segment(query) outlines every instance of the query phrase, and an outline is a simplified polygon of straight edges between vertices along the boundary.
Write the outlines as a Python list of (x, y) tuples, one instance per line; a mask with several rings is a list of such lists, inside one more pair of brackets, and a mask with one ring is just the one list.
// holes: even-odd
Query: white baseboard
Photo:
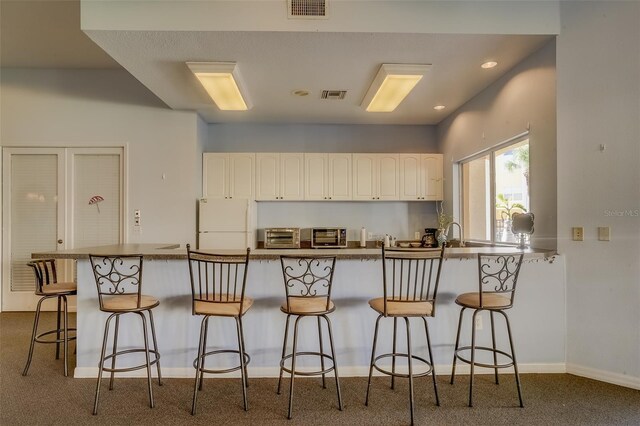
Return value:
[[(530, 364), (519, 364), (519, 369), (520, 373), (554, 374), (567, 372), (566, 367), (564, 363), (557, 363), (539, 364), (534, 363)], [(252, 378), (277, 378), (279, 374), (279, 367), (254, 367), (248, 366), (248, 375)], [(188, 367), (166, 368), (162, 368), (162, 377), (171, 378), (194, 378), (194, 368)], [(342, 377), (364, 377), (368, 376), (369, 370), (368, 366), (339, 367), (339, 375)], [(98, 371), (98, 367), (76, 367), (74, 373), (74, 378), (96, 378)], [(118, 373), (116, 377), (129, 377), (142, 378), (146, 377), (146, 370), (137, 370), (124, 373)], [(436, 365), (436, 375), (450, 375), (451, 371), (451, 365)], [(456, 367), (456, 374), (468, 375), (470, 371), (469, 365), (459, 363)], [(236, 372), (216, 375), (204, 375), (207, 377), (216, 377), (220, 378), (231, 377), (240, 377), (239, 371)], [(476, 367), (476, 374), (493, 374), (493, 370), (479, 367)], [(513, 369), (500, 369), (500, 373), (509, 374), (513, 374)], [(383, 374), (374, 369), (374, 376), (380, 376)], [(152, 370), (152, 375), (156, 377), (155, 366)], [(108, 373), (104, 373), (102, 377), (108, 377)]]
[(585, 367), (580, 365), (568, 363), (567, 366), (567, 373), (579, 376), (601, 381), (626, 387), (640, 390), (640, 377), (635, 377), (617, 373)]

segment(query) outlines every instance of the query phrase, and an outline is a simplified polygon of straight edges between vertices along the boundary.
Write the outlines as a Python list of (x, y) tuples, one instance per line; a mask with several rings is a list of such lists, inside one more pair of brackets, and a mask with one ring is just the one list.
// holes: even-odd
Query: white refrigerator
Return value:
[(256, 244), (256, 230), (257, 224), (256, 205), (255, 201), (244, 199), (200, 199), (198, 203), (198, 249), (245, 249), (249, 247), (254, 250)]

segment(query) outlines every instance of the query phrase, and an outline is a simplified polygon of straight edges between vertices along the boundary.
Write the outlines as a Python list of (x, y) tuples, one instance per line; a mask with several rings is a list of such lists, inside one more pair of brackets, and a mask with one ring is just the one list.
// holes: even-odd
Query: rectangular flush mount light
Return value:
[(214, 101), (220, 110), (237, 111), (243, 111), (248, 110), (251, 106), (246, 97), (243, 97), (242, 91), (246, 94), (236, 63), (232, 62), (186, 62), (189, 68), (199, 80), (209, 95)]
[(379, 70), (361, 104), (368, 112), (390, 112), (396, 109), (397, 107), (422, 78), (431, 65), (397, 64), (382, 64)]

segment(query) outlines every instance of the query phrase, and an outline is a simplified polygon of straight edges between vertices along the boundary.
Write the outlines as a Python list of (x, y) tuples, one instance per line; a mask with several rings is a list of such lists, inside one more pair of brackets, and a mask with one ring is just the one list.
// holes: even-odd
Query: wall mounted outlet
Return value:
[(421, 235), (419, 231), (416, 231), (414, 234), (414, 239), (417, 240), (421, 238)]
[(583, 241), (584, 239), (584, 228), (582, 227), (573, 227), (572, 230), (572, 237), (573, 241)]
[(610, 241), (610, 227), (606, 226), (607, 227), (598, 227), (598, 240), (601, 241)]
[(482, 330), (483, 328), (482, 316), (478, 315), (475, 319), (475, 324), (476, 330)]
[(372, 232), (368, 232), (367, 236), (367, 240), (373, 240), (373, 234)]
[[(134, 228), (139, 228), (141, 225), (141, 213), (139, 209), (135, 209), (137, 210), (134, 210)], [(140, 229), (136, 230), (139, 231), (139, 230)]]

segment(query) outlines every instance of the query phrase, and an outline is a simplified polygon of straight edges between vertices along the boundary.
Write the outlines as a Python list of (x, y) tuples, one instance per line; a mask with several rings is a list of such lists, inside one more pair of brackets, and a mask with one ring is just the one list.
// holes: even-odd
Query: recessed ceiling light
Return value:
[(307, 90), (301, 89), (296, 89), (291, 92), (292, 95), (302, 97), (308, 96), (311, 93)]
[(436, 110), (441, 110), (445, 109), (445, 106), (443, 105), (437, 105), (433, 107)]
[(484, 69), (489, 69), (494, 67), (497, 66), (498, 63), (495, 61), (488, 61), (484, 63), (480, 66)]

